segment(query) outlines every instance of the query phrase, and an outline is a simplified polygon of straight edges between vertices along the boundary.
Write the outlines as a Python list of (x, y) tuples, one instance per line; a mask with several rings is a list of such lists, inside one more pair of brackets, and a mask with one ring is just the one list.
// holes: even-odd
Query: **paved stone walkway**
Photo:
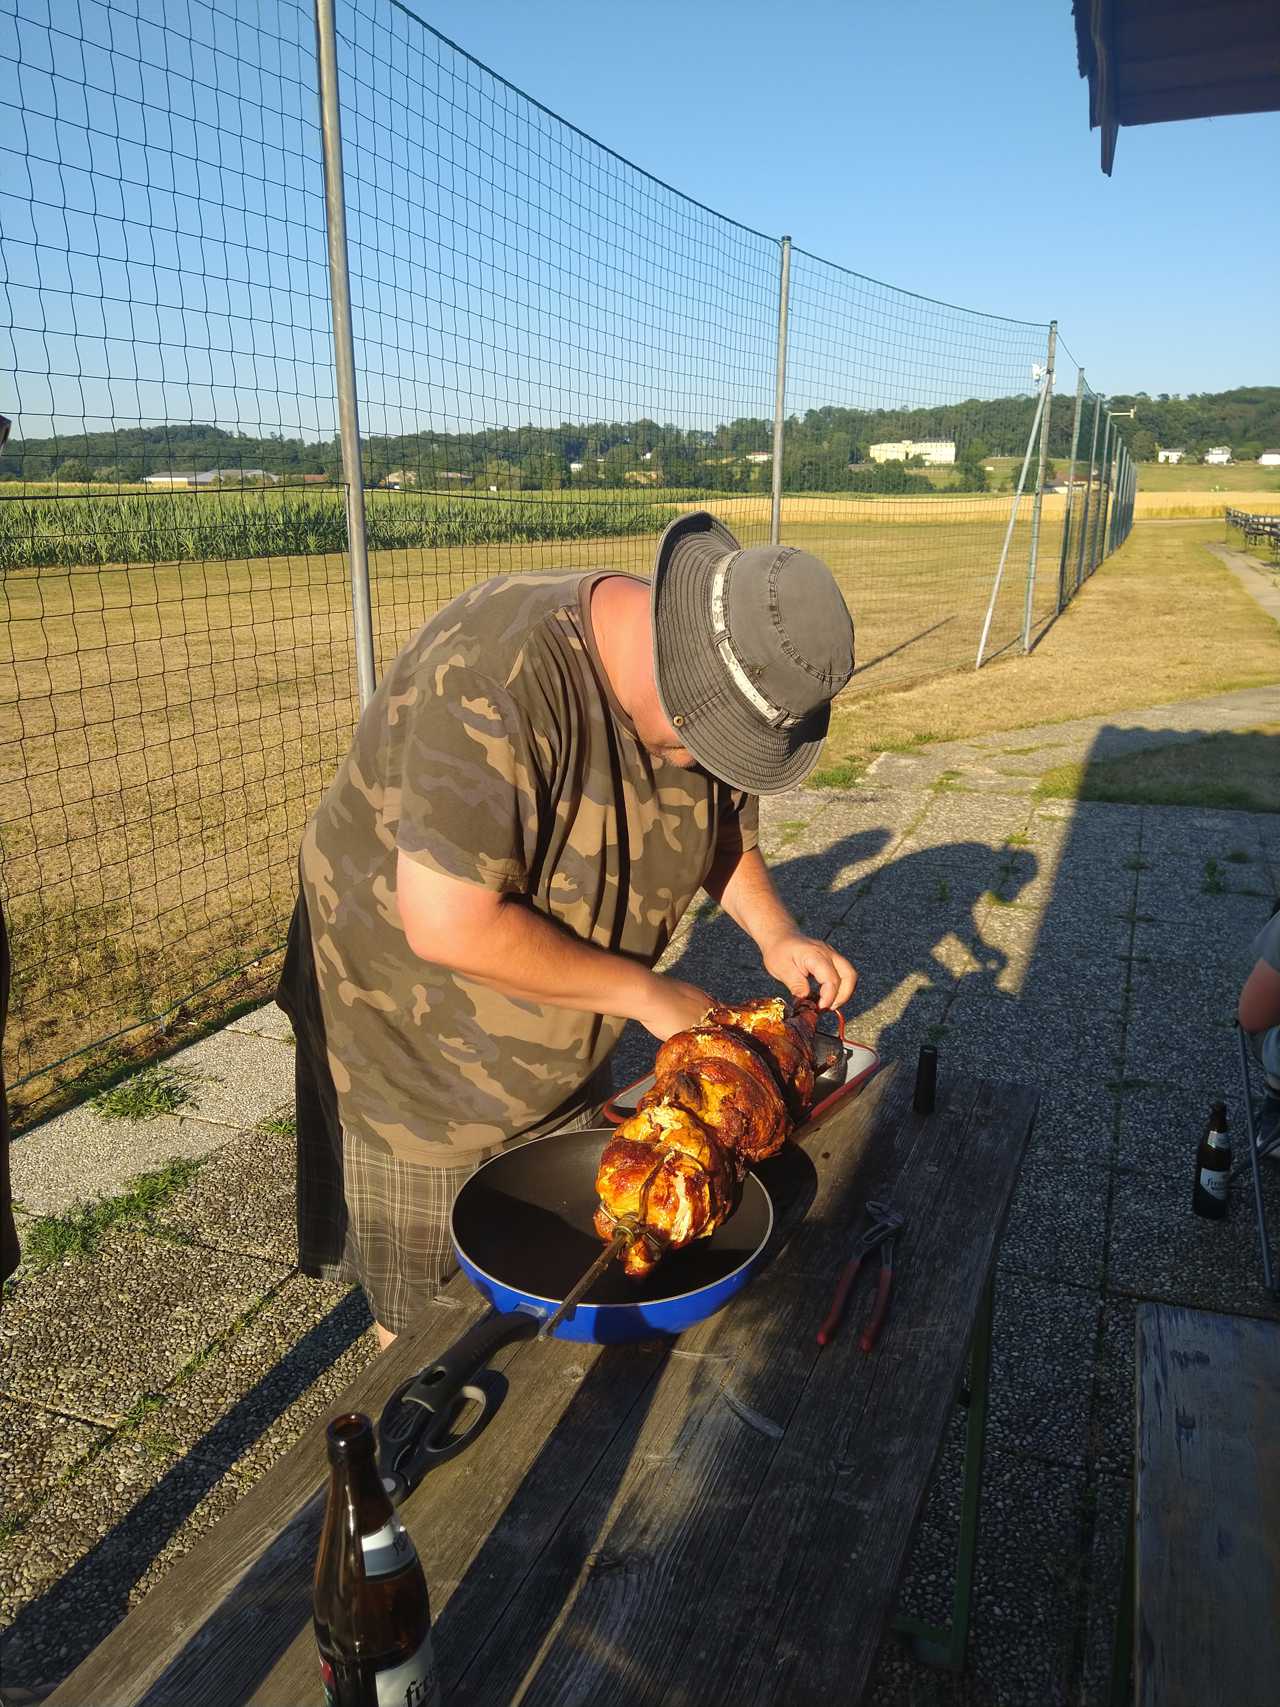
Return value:
[[(969, 1669), (964, 1680), (936, 1678), (887, 1641), (869, 1698), (878, 1703), (1092, 1703), (1104, 1700), (1129, 1478), (1134, 1303), (1143, 1297), (1280, 1317), (1260, 1286), (1251, 1207), (1239, 1186), (1226, 1224), (1202, 1224), (1188, 1213), (1192, 1156), (1210, 1101), (1226, 1097), (1237, 1136), (1243, 1131), (1230, 1016), (1252, 938), (1280, 890), (1280, 815), (1064, 803), (1034, 795), (1045, 767), (1280, 716), (1280, 691), (1272, 688), (1117, 718), (1025, 731), (882, 758), (857, 790), (798, 793), (766, 802), (764, 839), (783, 890), (808, 929), (839, 944), (862, 971), (850, 1029), (889, 1057), (911, 1062), (921, 1041), (937, 1042), (943, 1069), (1031, 1080), (1042, 1089), (1042, 1108), (1001, 1250), (988, 1456)], [(0, 1320), (0, 1475), (7, 1542), (0, 1554), (4, 1686), (41, 1690), (63, 1675), (331, 1402), (374, 1353), (362, 1300), (297, 1275), (292, 1231), (291, 1046), (281, 1017), (268, 1008), (178, 1056), (193, 1101), (178, 1115), (130, 1126), (78, 1109), (22, 1138), (13, 1148), (15, 1187), (30, 1213), (53, 1213), (177, 1155), (205, 1158), (195, 1178), (150, 1214), (107, 1230), (94, 1254), (17, 1277)], [(901, 1598), (904, 1609), (944, 1616), (958, 1524), (960, 1418), (936, 1475)], [(667, 958), (673, 971), (727, 997), (760, 988), (750, 947), (721, 914), (690, 917)], [(628, 1035), (617, 1073), (633, 1077), (650, 1063), (652, 1042)], [(1267, 1194), (1280, 1237), (1280, 1168), (1268, 1169)]]

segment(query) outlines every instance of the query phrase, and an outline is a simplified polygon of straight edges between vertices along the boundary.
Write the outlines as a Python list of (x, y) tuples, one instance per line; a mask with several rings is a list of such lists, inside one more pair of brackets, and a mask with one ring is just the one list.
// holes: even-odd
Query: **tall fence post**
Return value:
[[(1103, 435), (1103, 444), (1098, 466), (1098, 489), (1093, 531), (1090, 543), (1090, 576), (1095, 572), (1101, 559), (1105, 536), (1104, 532), (1107, 513), (1108, 481), (1110, 444), (1112, 430), (1110, 414), (1104, 410), (1105, 425)], [(1100, 405), (1104, 403), (1105, 399), (1099, 399)]]
[(1078, 593), (1084, 579), (1084, 564), (1086, 547), (1089, 542), (1089, 532), (1092, 520), (1092, 504), (1096, 466), (1098, 431), (1102, 399), (1094, 393), (1093, 398), (1093, 419), (1084, 504), (1081, 517), (1077, 550), (1073, 596)]
[(780, 241), (780, 265), (774, 415), (773, 425), (770, 542), (775, 545), (780, 542), (784, 436), (784, 424), (791, 240), (790, 236), (783, 236)]
[(354, 644), (359, 699), (362, 710), (374, 695), (376, 682), (364, 495), (359, 430), (347, 236), (334, 0), (314, 0), (329, 272), (339, 427), (346, 501)]
[(1070, 531), (1074, 494), (1075, 476), (1085, 384), (1084, 370), (1079, 368), (1075, 400), (1070, 457), (1059, 569), (1058, 610), (1060, 614), (1067, 602), (1066, 582), (1068, 557), (1070, 548)]
[(1023, 632), (1023, 650), (1026, 654), (1030, 649), (1038, 549), (1048, 448), (1057, 334), (1057, 321), (1050, 321), (1049, 327), (1044, 385), (1044, 405), (1041, 417), (1039, 456), (1037, 481), (1032, 513), (1031, 535), (1025, 598)]
[(975, 664), (975, 671), (981, 668), (997, 604), (1008, 554), (1024, 489), (1033, 448), (1036, 442), (1045, 402), (1045, 392), (1043, 384), (1039, 392), (1017, 485), (980, 637)]

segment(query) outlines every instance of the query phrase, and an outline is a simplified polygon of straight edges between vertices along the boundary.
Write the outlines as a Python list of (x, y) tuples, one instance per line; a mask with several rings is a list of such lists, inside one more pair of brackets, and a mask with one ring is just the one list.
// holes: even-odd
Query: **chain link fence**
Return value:
[[(859, 629), (856, 694), (1029, 647), (1129, 528), (1134, 477), (1117, 426), (1044, 325), (970, 311), (871, 280), (724, 217), (634, 166), (465, 54), (396, 0), (188, 0), (81, 0), (52, 12), (26, 0), (0, 3), (0, 361), (14, 434), (0, 461), (0, 887), (13, 941), (15, 984), (6, 1069), (20, 1121), (173, 1029), (220, 1013), (268, 988), (293, 897), (296, 843), (358, 717), (359, 689), (450, 597), (492, 574), (603, 565), (646, 573), (658, 531), (683, 508), (711, 507), (747, 545), (779, 537), (824, 555), (844, 586)], [(317, 22), (336, 74), (327, 207)], [(342, 390), (343, 313), (348, 294), (354, 386)], [(326, 252), (342, 190), (347, 241)]]

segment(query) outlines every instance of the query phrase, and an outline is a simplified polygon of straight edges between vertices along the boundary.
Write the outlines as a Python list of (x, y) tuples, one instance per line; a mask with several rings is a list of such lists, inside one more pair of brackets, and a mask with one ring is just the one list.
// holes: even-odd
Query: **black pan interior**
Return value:
[[(558, 1134), (513, 1148), (484, 1165), (461, 1188), (453, 1208), (453, 1236), (469, 1260), (507, 1287), (541, 1298), (563, 1299), (602, 1248), (591, 1221), (597, 1205), (595, 1178), (602, 1150), (614, 1133), (611, 1127)], [(754, 1176), (747, 1175), (739, 1208), (713, 1235), (666, 1257), (646, 1280), (628, 1280), (620, 1263), (611, 1264), (583, 1301), (590, 1304), (627, 1304), (657, 1302), (719, 1282), (739, 1267), (765, 1241), (771, 1221), (770, 1195)]]

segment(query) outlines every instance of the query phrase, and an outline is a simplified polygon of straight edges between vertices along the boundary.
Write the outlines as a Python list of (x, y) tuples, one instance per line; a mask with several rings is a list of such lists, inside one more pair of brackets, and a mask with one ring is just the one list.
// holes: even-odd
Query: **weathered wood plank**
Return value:
[(1137, 1314), (1135, 1517), (1135, 1699), (1140, 1707), (1234, 1707), (1280, 1700), (1280, 1327), (1276, 1323), (1146, 1303)]

